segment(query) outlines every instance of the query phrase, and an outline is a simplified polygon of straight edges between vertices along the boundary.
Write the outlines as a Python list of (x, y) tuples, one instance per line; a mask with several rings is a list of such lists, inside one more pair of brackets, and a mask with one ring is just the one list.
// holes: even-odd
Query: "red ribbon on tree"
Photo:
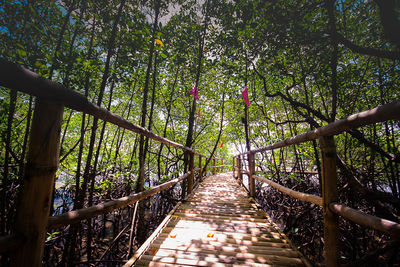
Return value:
[(245, 86), (243, 91), (242, 92), (242, 96), (244, 100), (247, 107), (249, 107), (251, 103), (250, 101), (249, 103), (248, 92), (248, 88), (249, 87)]
[(198, 99), (199, 98), (198, 93), (198, 88), (196, 83), (195, 83), (193, 88), (190, 90), (190, 95), (191, 93), (194, 97), (194, 99)]
[(220, 147), (221, 149), (223, 145), (223, 142), (221, 142)]

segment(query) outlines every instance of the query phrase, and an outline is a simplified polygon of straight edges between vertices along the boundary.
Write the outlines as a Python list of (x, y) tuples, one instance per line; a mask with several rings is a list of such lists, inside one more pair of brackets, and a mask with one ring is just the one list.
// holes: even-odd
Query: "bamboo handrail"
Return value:
[(396, 101), (391, 103), (379, 106), (375, 108), (366, 111), (351, 115), (346, 118), (330, 123), (327, 125), (305, 133), (291, 137), (273, 144), (238, 154), (238, 156), (252, 153), (256, 153), (274, 149), (281, 148), (291, 145), (298, 144), (303, 142), (315, 140), (322, 136), (330, 136), (339, 134), (346, 131), (370, 124), (381, 122), (389, 120), (400, 119), (400, 101)]
[(62, 85), (47, 79), (29, 70), (7, 61), (3, 59), (0, 59), (0, 86), (3, 86), (45, 99), (62, 102), (65, 106), (75, 110), (83, 112), (113, 124), (130, 131), (143, 135), (161, 143), (185, 150), (197, 155), (206, 156), (196, 152), (190, 148), (162, 137), (138, 125), (136, 125), (113, 113), (90, 102), (88, 100), (85, 96)]
[(0, 237), (0, 254), (2, 254), (12, 250), (22, 245), (25, 241), (25, 240), (22, 236), (14, 234), (11, 235), (3, 236)]
[(399, 240), (400, 240), (400, 224), (392, 221), (367, 214), (358, 210), (356, 210), (345, 205), (333, 202), (329, 204), (329, 209), (333, 212), (353, 222), (366, 227), (376, 230), (380, 232), (385, 233)]
[(230, 164), (226, 165), (218, 165), (214, 166), (217, 168), (224, 167), (232, 167), (232, 164), (228, 165)]
[(284, 193), (288, 195), (304, 201), (310, 202), (320, 206), (322, 206), (322, 199), (321, 197), (310, 194), (300, 192), (290, 189), (272, 181), (268, 179), (258, 176), (254, 175), (253, 177), (257, 180), (261, 182), (267, 183), (267, 184)]
[[(400, 225), (396, 223), (370, 215), (358, 211), (337, 203), (338, 199), (337, 186), (336, 151), (333, 136), (358, 127), (389, 120), (400, 119), (400, 100), (395, 102), (376, 107), (376, 108), (352, 115), (319, 128), (284, 140), (273, 144), (252, 150), (239, 154), (236, 157), (240, 163), (241, 156), (248, 154), (249, 166), (254, 166), (255, 161), (254, 156), (255, 153), (280, 148), (313, 140), (318, 139), (320, 146), (321, 160), (322, 188), (322, 198), (315, 196), (298, 192), (282, 186), (266, 179), (254, 175), (253, 171), (246, 171), (241, 169), (240, 164), (238, 169), (239, 177), (245, 172), (249, 177), (249, 185), (253, 184), (255, 179), (266, 183), (291, 196), (320, 205), (323, 209), (324, 227), (324, 254), (327, 266), (339, 266), (338, 235), (338, 215), (345, 217), (360, 225), (372, 228), (400, 239)], [(395, 156), (393, 160), (398, 161)]]
[(77, 210), (70, 211), (60, 215), (52, 216), (48, 218), (48, 222), (47, 229), (49, 230), (57, 228), (63, 226), (75, 223), (85, 219), (91, 218), (111, 211), (123, 207), (151, 196), (161, 191), (169, 188), (187, 178), (191, 173), (190, 171), (177, 178), (162, 184), (154, 187), (148, 190), (128, 196), (124, 197), (114, 200), (98, 204), (90, 207)]

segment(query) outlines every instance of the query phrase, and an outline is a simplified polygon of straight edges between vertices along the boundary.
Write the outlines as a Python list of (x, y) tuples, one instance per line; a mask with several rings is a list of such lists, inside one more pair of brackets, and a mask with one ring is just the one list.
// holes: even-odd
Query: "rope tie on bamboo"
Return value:
[(58, 167), (59, 166), (32, 166), (31, 164), (27, 164), (26, 167), (26, 171), (25, 169), (26, 174), (29, 174), (28, 177), (31, 177), (31, 175), (36, 175), (34, 176), (40, 175), (44, 175), (51, 174), (57, 171)]

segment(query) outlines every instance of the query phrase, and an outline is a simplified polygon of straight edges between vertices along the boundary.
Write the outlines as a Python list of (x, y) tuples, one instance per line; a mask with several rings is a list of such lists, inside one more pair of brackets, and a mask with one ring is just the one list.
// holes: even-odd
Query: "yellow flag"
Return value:
[(162, 41), (158, 39), (155, 39), (155, 42), (163, 47), (164, 45)]

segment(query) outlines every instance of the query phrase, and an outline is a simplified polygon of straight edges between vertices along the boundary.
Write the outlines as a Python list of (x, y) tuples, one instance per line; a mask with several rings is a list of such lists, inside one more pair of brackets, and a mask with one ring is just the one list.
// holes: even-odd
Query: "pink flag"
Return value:
[(249, 87), (245, 86), (243, 91), (242, 92), (242, 96), (244, 100), (247, 107), (249, 107), (251, 103), (249, 102), (248, 93), (248, 88)]
[(198, 99), (199, 98), (198, 93), (198, 87), (196, 86), (196, 82), (194, 86), (190, 91), (190, 95), (191, 93), (194, 97), (194, 99)]

